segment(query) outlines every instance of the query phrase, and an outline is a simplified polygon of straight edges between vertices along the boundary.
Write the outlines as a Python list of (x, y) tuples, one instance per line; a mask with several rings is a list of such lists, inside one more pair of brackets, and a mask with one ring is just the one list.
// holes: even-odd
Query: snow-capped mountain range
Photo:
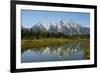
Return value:
[(83, 26), (73, 21), (68, 21), (66, 22), (65, 20), (65, 22), (60, 19), (58, 19), (56, 23), (53, 25), (52, 23), (48, 23), (48, 27), (43, 26), (43, 24), (41, 22), (34, 25), (33, 26), (31, 29), (34, 31), (41, 30), (42, 31), (46, 31), (50, 32), (57, 33), (59, 32), (64, 34), (67, 35), (89, 35), (90, 33), (90, 28), (86, 27)]

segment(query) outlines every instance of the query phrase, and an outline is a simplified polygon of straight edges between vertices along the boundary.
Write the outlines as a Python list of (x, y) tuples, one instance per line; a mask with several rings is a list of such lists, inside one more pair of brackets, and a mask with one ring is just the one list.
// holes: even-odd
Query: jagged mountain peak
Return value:
[(36, 23), (38, 24), (33, 25), (31, 29), (35, 31), (40, 30), (45, 30), (46, 29), (41, 22)]
[(63, 22), (61, 18), (58, 18), (57, 23), (56, 21), (56, 25), (61, 26), (63, 26)]
[(45, 30), (49, 32), (54, 32), (55, 33), (60, 32), (66, 35), (76, 35), (85, 34), (89, 34), (90, 30), (90, 29), (83, 26), (76, 22), (71, 20), (72, 21), (63, 21), (60, 17), (56, 22), (56, 24), (50, 22), (46, 25), (49, 25), (47, 27), (43, 26), (44, 25), (40, 22), (34, 25), (33, 25), (32, 29), (35, 30), (43, 30), (44, 31)]

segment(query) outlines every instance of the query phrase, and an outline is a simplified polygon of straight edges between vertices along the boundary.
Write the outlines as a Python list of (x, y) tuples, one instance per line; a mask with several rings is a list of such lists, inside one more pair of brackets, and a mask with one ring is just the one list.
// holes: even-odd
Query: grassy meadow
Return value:
[(51, 38), (47, 38), (49, 39), (38, 39), (28, 40), (24, 40), (26, 39), (21, 40), (21, 47), (25, 49), (30, 48), (36, 48), (49, 46), (53, 45), (51, 46), (56, 45), (54, 46), (58, 45), (62, 45), (67, 43), (76, 42), (82, 42), (80, 41), (84, 42), (88, 42), (90, 40), (88, 39), (63, 39), (59, 38), (61, 39)]

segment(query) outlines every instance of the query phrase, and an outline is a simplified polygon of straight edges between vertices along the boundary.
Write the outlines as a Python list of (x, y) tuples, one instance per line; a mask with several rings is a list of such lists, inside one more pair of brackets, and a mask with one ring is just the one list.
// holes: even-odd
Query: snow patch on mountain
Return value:
[(61, 21), (63, 20), (59, 18), (55, 24), (49, 22), (47, 25), (49, 26), (45, 27), (44, 27), (42, 23), (40, 22), (34, 25), (31, 29), (35, 31), (39, 30), (44, 31), (52, 32), (57, 33), (59, 32), (64, 34), (67, 35), (89, 35), (90, 33), (90, 28), (85, 27), (78, 23), (75, 23), (77, 22), (70, 20), (72, 21)]

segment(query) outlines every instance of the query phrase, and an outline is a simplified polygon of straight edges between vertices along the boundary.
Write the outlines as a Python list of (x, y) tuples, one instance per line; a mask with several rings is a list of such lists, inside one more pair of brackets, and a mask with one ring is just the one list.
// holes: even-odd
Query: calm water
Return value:
[(85, 58), (85, 52), (84, 54), (85, 50), (84, 52), (85, 46), (88, 45), (81, 42), (77, 42), (79, 43), (70, 43), (58, 46), (50, 46), (42, 48), (33, 48), (22, 50), (21, 57), (21, 62), (23, 63), (34, 62), (38, 62), (53, 61), (62, 61), (67, 60), (65, 61), (70, 60), (84, 60)]

